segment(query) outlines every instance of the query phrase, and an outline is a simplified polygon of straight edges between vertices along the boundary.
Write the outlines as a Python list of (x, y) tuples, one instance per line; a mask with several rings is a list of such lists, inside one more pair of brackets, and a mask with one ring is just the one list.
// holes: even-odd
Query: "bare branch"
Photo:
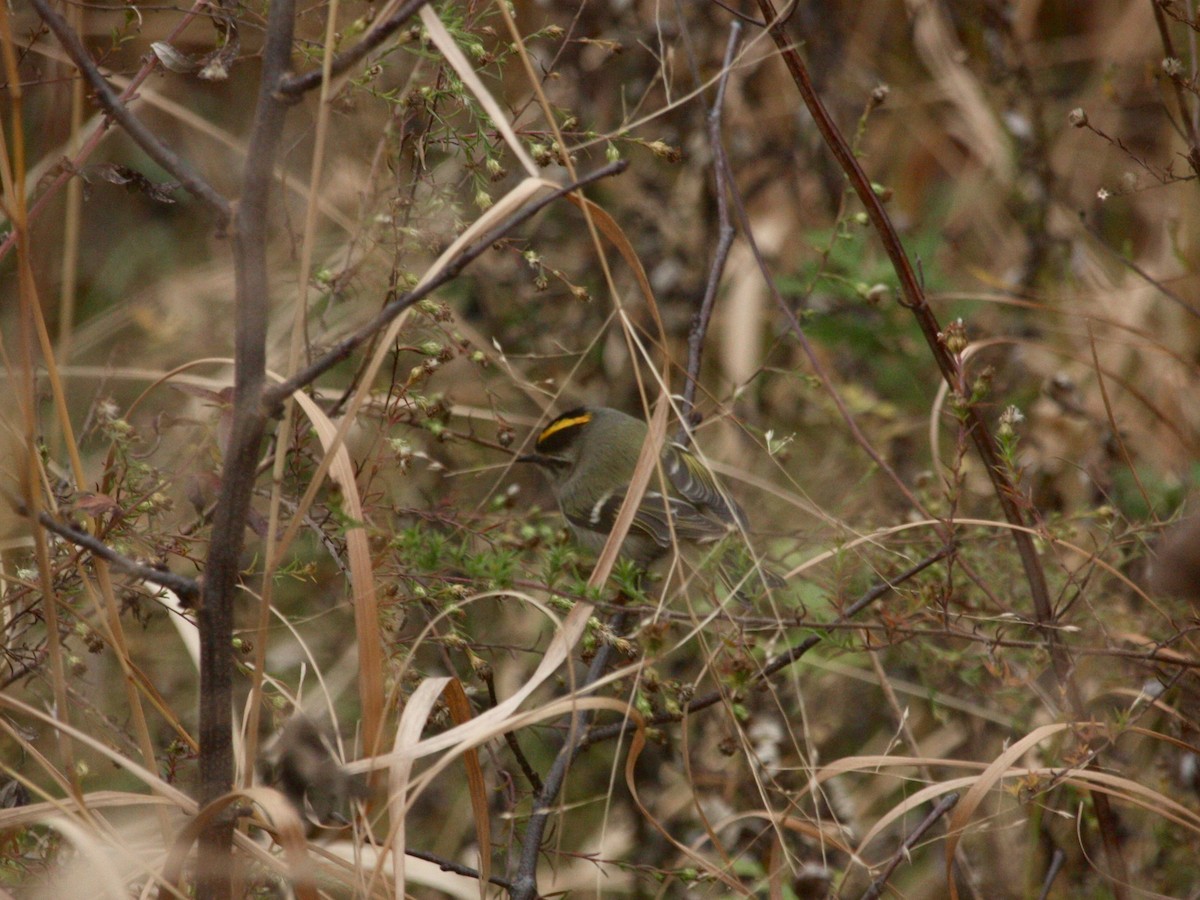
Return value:
[(580, 179), (557, 189), (531, 203), (464, 250), (439, 272), (420, 286), (388, 303), (374, 318), (289, 379), (267, 389), (263, 396), (263, 406), (270, 415), (275, 415), (285, 398), (295, 391), (310, 384), (318, 377), (350, 356), (352, 352), (386, 326), (400, 314), (458, 275), (462, 270), (499, 240), (559, 198), (606, 177), (623, 172), (629, 163), (622, 160), (607, 165)]
[[(278, 87), (289, 67), (294, 27), (294, 0), (274, 0), (270, 5), (255, 115), (250, 132), (242, 192), (232, 224), (235, 271), (235, 378), (231, 433), (222, 471), (220, 492), (215, 508), (198, 620), (201, 642), (199, 793), (202, 806), (231, 790), (234, 770), (232, 745), (233, 599), (237, 587), (246, 523), (266, 419), (262, 408), (269, 285), (266, 248), (268, 237), (268, 204), (276, 157), (287, 109), (287, 101), (278, 94)], [(197, 892), (198, 900), (226, 900), (231, 896), (231, 820), (222, 817), (201, 835)]]
[[(374, 25), (354, 46), (335, 56), (331, 64), (331, 77), (338, 77), (363, 58), (413, 17), (428, 0), (405, 0), (391, 17)], [(323, 77), (323, 71), (320, 69), (284, 78), (279, 87), (280, 94), (294, 100), (320, 85)]]
[(56, 36), (64, 50), (95, 92), (99, 104), (153, 160), (180, 182), (184, 189), (200, 200), (206, 203), (217, 213), (220, 227), (224, 228), (233, 213), (229, 201), (212, 187), (189, 163), (169, 148), (132, 113), (100, 72), (77, 34), (62, 17), (49, 5), (48, 0), (31, 0), (34, 6), (45, 23)]
[(908, 857), (911, 850), (930, 827), (957, 805), (959, 794), (955, 792), (946, 795), (938, 802), (922, 822), (908, 835), (882, 872), (862, 895), (862, 900), (874, 900), (881, 896), (888, 880), (897, 867)]
[(724, 96), (742, 30), (741, 22), (735, 20), (731, 28), (715, 99), (708, 116), (709, 141), (713, 157), (713, 170), (718, 211), (718, 241), (710, 268), (704, 296), (699, 309), (693, 318), (688, 339), (688, 356), (680, 415), (682, 424), (676, 441), (686, 446), (690, 441), (692, 427), (697, 423), (692, 421), (695, 397), (700, 375), (704, 342), (715, 304), (716, 297), (735, 235), (728, 204), (727, 159), (721, 136)]
[[(758, 0), (760, 10), (770, 23), (769, 30), (801, 96), (819, 129), (825, 142), (854, 188), (890, 260), (898, 278), (902, 295), (901, 303), (912, 311), (944, 380), (954, 389), (958, 380), (958, 365), (942, 338), (942, 330), (930, 306), (893, 223), (849, 145), (818, 95), (803, 61), (785, 30), (770, 0)], [(975, 405), (965, 403), (966, 428), (992, 481), (995, 493), (1007, 520), (1022, 527), (1011, 530), (1023, 565), (1038, 623), (1049, 626), (1054, 622), (1054, 613), (1044, 572), (1032, 536), (1024, 529), (1029, 525), (1015, 498), (1020, 494), (1006, 473), (987, 423)], [(1055, 633), (1047, 629), (1046, 638), (1059, 682), (1069, 689), (1069, 662)]]
[[(537, 900), (537, 868), (542, 839), (571, 764), (588, 743), (586, 739), (588, 726), (592, 717), (591, 713), (571, 715), (568, 719), (566, 739), (546, 776), (542, 789), (536, 796), (522, 842), (520, 858), (510, 893), (512, 900)], [(578, 689), (585, 689), (600, 679), (604, 674), (613, 651), (612, 643), (604, 643), (598, 648), (585, 676), (578, 685)], [(608, 624), (614, 634), (622, 634), (630, 617), (626, 610), (621, 609), (613, 615)]]
[[(196, 580), (162, 569), (137, 562), (119, 553), (99, 539), (87, 532), (57, 520), (44, 511), (36, 517), (42, 526), (55, 534), (103, 559), (118, 570), (170, 590), (187, 603), (194, 601), (200, 594), (200, 586)], [(28, 515), (28, 511), (22, 506), (16, 510), (20, 515)]]

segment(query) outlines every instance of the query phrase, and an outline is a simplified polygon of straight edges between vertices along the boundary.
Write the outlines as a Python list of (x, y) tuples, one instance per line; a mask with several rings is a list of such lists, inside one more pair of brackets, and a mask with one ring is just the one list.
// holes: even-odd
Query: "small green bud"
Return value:
[(958, 355), (964, 352), (969, 344), (965, 324), (961, 318), (951, 323), (944, 331), (939, 333), (938, 338), (950, 353)]

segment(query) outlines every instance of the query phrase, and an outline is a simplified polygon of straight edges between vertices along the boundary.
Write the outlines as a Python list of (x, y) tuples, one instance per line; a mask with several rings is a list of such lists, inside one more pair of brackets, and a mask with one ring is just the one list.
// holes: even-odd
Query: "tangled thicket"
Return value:
[[(0, 679), (0, 888), (121, 895), (186, 880), (193, 840), (224, 852), (196, 811), (230, 786), (244, 823), (232, 845), (246, 896), (273, 896), (286, 881), (304, 896), (478, 896), (480, 877), (513, 896), (767, 896), (1083, 896), (1192, 891), (1200, 836), (1200, 714), (1195, 604), (1200, 600), (1200, 525), (1186, 499), (1200, 475), (1199, 21), (1192, 3), (801, 3), (771, 35), (760, 4), (660, 4), (322, 3), (285, 15), (282, 6), (62, 6), (56, 14), (94, 63), (81, 62), (39, 1), (1, 14), (6, 67), (0, 291), (6, 392)], [(653, 416), (669, 399), (666, 434), (693, 420), (696, 448), (751, 515), (750, 546), (788, 581), (743, 603), (694, 555), (668, 559), (649, 577), (578, 552), (538, 475), (512, 464), (547, 415), (586, 402)], [(870, 184), (849, 177), (803, 93), (802, 66)], [(91, 64), (144, 126), (186, 169), (99, 109)], [(234, 635), (211, 624), (214, 560), (224, 550)], [(241, 374), (260, 343), (267, 380), (246, 403), (233, 392), (235, 337)], [(229, 695), (201, 693), (198, 665), (231, 649)], [(199, 739), (232, 708), (234, 772)], [(914, 273), (905, 281), (879, 215), (898, 233)], [(579, 194), (547, 202), (551, 188), (596, 176)], [(428, 297), (424, 281), (456, 267)]]

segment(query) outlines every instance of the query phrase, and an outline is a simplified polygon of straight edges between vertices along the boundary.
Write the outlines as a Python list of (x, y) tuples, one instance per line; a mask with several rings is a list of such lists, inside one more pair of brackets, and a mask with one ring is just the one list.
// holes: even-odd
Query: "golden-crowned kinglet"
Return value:
[[(644, 422), (612, 408), (581, 407), (559, 415), (538, 434), (534, 453), (517, 457), (518, 461), (535, 463), (546, 473), (563, 514), (580, 545), (597, 553), (606, 541), (620, 509), (649, 428)], [(721, 490), (712, 475), (699, 460), (679, 444), (667, 443), (661, 454), (662, 469), (669, 487), (668, 497), (661, 493), (659, 480), (653, 477), (639, 505), (622, 548), (622, 555), (645, 567), (672, 546), (673, 539), (697, 544), (712, 543), (747, 524), (742, 509)]]

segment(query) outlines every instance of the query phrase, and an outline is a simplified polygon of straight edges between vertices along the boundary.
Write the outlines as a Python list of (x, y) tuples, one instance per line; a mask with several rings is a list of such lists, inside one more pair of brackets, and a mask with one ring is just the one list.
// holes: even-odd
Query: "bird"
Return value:
[[(644, 421), (609, 407), (583, 406), (566, 411), (549, 422), (537, 435), (533, 453), (518, 456), (516, 461), (535, 464), (547, 477), (560, 509), (578, 544), (595, 554), (605, 545), (625, 498), (648, 428)], [(748, 524), (744, 511), (720, 486), (709, 469), (689, 450), (676, 442), (667, 442), (660, 455), (667, 493), (661, 491), (662, 483), (653, 479), (640, 501), (620, 554), (644, 569), (666, 553), (675, 543), (698, 545), (714, 544), (735, 531), (745, 532)], [(784, 583), (771, 572), (763, 576), (776, 588)]]

